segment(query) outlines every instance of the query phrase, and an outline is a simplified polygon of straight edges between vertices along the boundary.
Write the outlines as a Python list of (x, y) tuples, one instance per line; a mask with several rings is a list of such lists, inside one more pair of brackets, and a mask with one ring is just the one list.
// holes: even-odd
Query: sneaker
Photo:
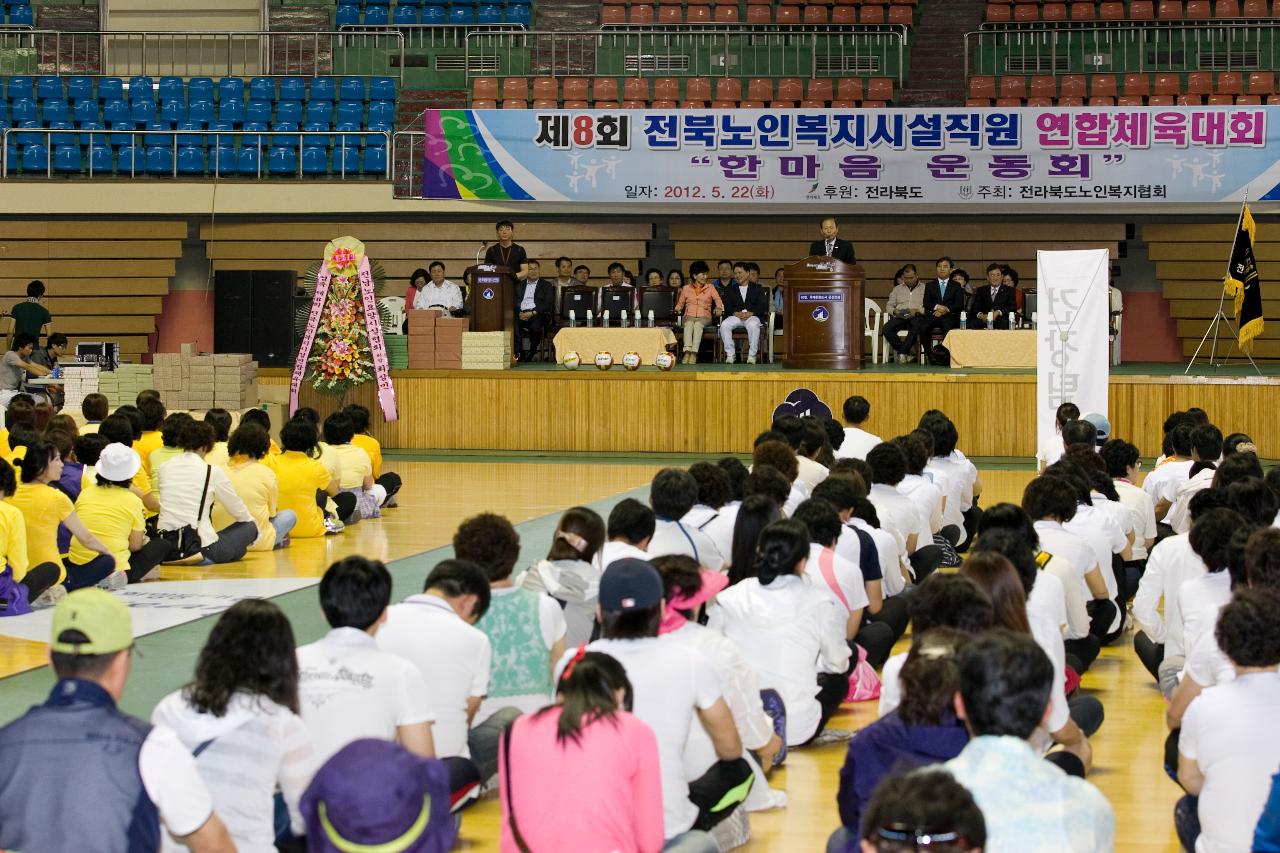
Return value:
[(731, 364), (735, 363), (735, 354), (732, 352), (726, 352), (725, 357), (725, 364)]
[(342, 532), (345, 528), (345, 524), (341, 521), (335, 518), (326, 518), (324, 521), (326, 535), (334, 535)]
[(396, 500), (396, 496), (392, 495), (382, 504), (382, 508), (395, 508), (399, 506)]
[(46, 590), (30, 604), (34, 608), (50, 607), (54, 606), (68, 594), (66, 588), (61, 584), (56, 584)]
[(752, 354), (747, 357), (747, 364), (757, 364), (757, 355)]
[(121, 571), (114, 572), (98, 584), (98, 587), (111, 591), (116, 591), (124, 588), (128, 582), (127, 572)]

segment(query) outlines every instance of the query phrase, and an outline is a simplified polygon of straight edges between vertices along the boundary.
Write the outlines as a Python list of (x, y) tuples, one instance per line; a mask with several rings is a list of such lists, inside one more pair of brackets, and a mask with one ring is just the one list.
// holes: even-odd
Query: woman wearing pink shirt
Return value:
[(580, 648), (567, 666), (557, 688), (557, 704), (518, 719), (504, 734), (499, 756), (499, 787), (502, 807), (501, 852), (510, 853), (572, 850), (576, 853), (657, 853), (664, 845), (663, 809), (656, 737), (649, 727), (630, 713), (632, 690), (623, 667), (612, 657)]
[(691, 282), (681, 288), (674, 309), (675, 313), (682, 315), (681, 320), (684, 332), (683, 346), (684, 350), (683, 363), (696, 364), (704, 328), (711, 323), (713, 316), (718, 317), (723, 313), (723, 304), (720, 296), (713, 284), (708, 281), (709, 267), (704, 261), (696, 261), (690, 267)]

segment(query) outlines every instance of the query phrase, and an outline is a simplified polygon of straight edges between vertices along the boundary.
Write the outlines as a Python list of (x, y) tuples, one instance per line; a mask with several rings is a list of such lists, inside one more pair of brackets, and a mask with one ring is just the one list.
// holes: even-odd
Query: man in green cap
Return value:
[(54, 609), (50, 660), (58, 680), (46, 701), (0, 731), (0, 850), (94, 850), (109, 853), (160, 849), (163, 831), (197, 853), (234, 851), (235, 847), (223, 823), (214, 812), (212, 799), (196, 768), (194, 756), (168, 728), (152, 726), (117, 709), (129, 675), (133, 642), (131, 619), (125, 603), (105, 590), (87, 587), (68, 594)]

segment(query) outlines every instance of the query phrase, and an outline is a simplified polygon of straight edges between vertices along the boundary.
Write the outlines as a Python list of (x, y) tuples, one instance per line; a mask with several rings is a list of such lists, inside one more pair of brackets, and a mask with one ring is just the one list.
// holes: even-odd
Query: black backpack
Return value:
[(941, 344), (937, 344), (929, 351), (928, 358), (929, 363), (934, 366), (950, 367), (951, 361), (951, 356), (949, 350)]

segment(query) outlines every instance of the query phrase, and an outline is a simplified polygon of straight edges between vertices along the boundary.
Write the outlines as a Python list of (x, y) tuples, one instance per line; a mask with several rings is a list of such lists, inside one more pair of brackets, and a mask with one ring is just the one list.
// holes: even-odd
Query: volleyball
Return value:
[(595, 365), (600, 370), (605, 371), (611, 368), (614, 364), (612, 353), (605, 351), (603, 352), (598, 352), (595, 357)]
[(580, 365), (580, 357), (578, 352), (574, 351), (570, 351), (565, 353), (561, 360), (561, 364), (567, 369), (572, 370), (576, 370)]
[(673, 367), (675, 363), (675, 357), (670, 353), (665, 351), (657, 354), (654, 360), (655, 365), (662, 371), (670, 371)]
[(628, 371), (634, 371), (640, 367), (642, 362), (641, 357), (638, 352), (630, 351), (623, 355), (622, 362), (624, 368)]

